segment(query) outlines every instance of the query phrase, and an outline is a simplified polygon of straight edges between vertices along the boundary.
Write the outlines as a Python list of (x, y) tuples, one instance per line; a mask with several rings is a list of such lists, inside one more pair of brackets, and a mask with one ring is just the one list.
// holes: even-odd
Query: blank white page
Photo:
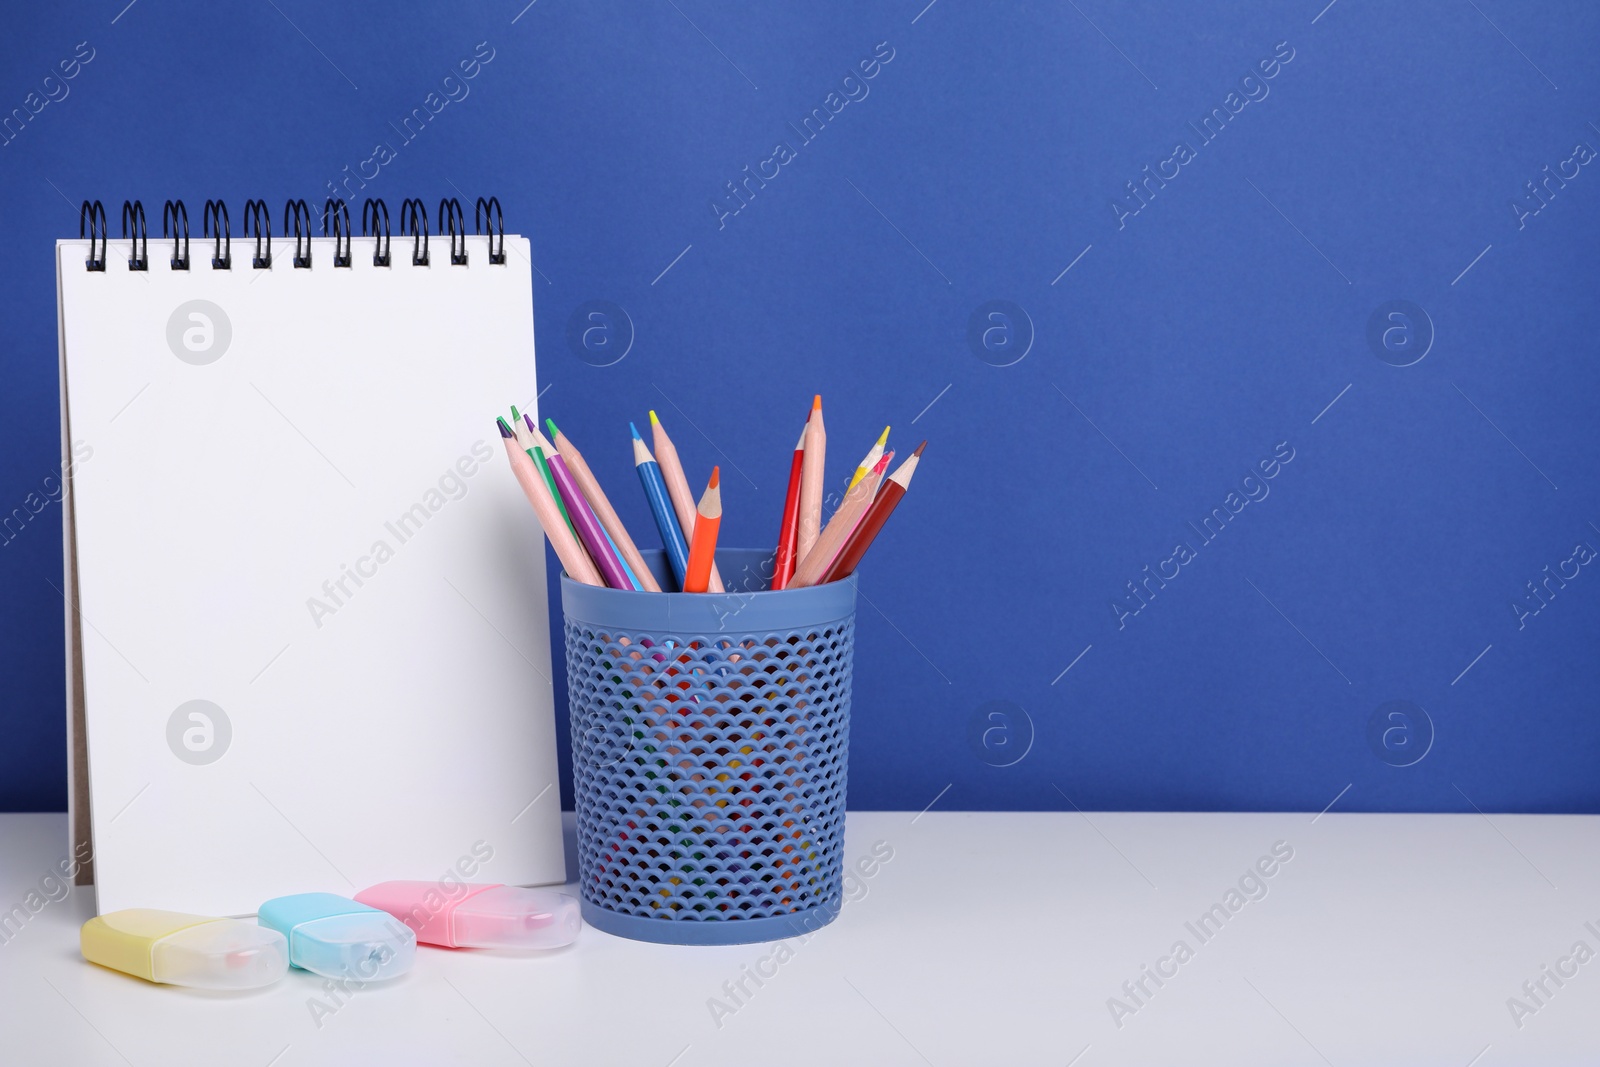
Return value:
[(470, 869), (468, 880), (526, 884), (564, 881), (542, 535), (509, 470), (493, 417), (514, 402), (533, 410), (536, 391), (528, 241), (508, 236), (505, 265), (490, 264), (487, 238), (467, 238), (468, 265), (450, 265), (446, 238), (431, 240), (431, 266), (412, 266), (412, 238), (393, 237), (392, 267), (373, 266), (373, 239), (354, 238), (352, 267), (334, 268), (332, 239), (314, 239), (310, 269), (292, 267), (293, 240), (274, 238), (271, 269), (251, 268), (255, 239), (233, 239), (231, 271), (211, 267), (212, 241), (193, 240), (190, 271), (171, 270), (172, 241), (149, 240), (149, 271), (129, 271), (130, 241), (110, 241), (105, 272), (86, 271), (87, 241), (58, 243), (67, 434), (92, 453), (71, 474), (95, 876), (99, 908), (151, 907), (211, 914), (248, 914), (272, 896), (315, 890), (350, 894), (386, 879), (435, 879)]

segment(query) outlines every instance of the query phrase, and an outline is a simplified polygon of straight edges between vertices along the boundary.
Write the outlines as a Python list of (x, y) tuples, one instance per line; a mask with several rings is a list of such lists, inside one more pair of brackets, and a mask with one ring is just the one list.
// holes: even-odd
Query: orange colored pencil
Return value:
[(885, 469), (892, 458), (893, 452), (884, 455), (869, 473), (849, 491), (808, 555), (800, 563), (787, 588), (801, 588), (817, 584), (839, 553), (873, 500)]
[[(649, 412), (653, 435), (654, 453), (686, 541), (692, 545), (696, 518), (696, 505), (676, 448), (654, 410)], [(725, 591), (719, 573), (713, 561), (708, 591), (719, 593)]]
[(714, 467), (707, 487), (697, 507), (693, 538), (682, 591), (693, 593), (708, 591), (722, 515), (719, 481), (719, 467)]
[(823, 419), (821, 398), (819, 394), (814, 397), (812, 411), (806, 427), (804, 459), (802, 469), (798, 549), (798, 558), (803, 562), (820, 537), (824, 487), (826, 444), (826, 432)]

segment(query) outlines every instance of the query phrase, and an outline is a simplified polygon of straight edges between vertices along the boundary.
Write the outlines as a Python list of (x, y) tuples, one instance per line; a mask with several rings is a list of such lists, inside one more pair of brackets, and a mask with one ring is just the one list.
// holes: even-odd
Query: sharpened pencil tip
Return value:
[(882, 473), (887, 467), (894, 457), (895, 453), (892, 450), (885, 453), (874, 466), (873, 473)]
[(812, 410), (817, 411), (821, 409), (822, 401), (820, 394), (816, 394), (813, 401)]
[(659, 425), (659, 420), (655, 411), (653, 409), (649, 411), (649, 416), (652, 426)]
[(515, 405), (511, 405), (511, 417), (513, 422), (521, 421), (521, 415)]
[(524, 412), (523, 417), (523, 421), (529, 429), (537, 433), (537, 426), (530, 415)]
[(503, 438), (511, 439), (515, 436), (503, 417), (497, 417), (496, 421), (500, 432)]
[(641, 435), (636, 425), (630, 420), (629, 425), (632, 436), (634, 440), (642, 440)]
[(925, 438), (914, 451), (913, 455), (917, 457), (921, 456), (926, 446), (927, 442)]
[(714, 466), (708, 484), (708, 488), (716, 488), (719, 486), (720, 472), (719, 466)]
[(877, 441), (877, 446), (882, 447), (885, 445), (890, 432), (891, 427), (886, 425)]
[(560, 433), (552, 418), (547, 417), (546, 424), (550, 432), (552, 439)]

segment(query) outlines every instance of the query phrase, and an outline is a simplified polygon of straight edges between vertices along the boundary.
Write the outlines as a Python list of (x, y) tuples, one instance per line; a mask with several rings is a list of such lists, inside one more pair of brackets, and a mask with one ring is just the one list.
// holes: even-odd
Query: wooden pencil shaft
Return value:
[(826, 434), (820, 403), (814, 407), (807, 425), (802, 473), (797, 556), (803, 561), (820, 537), (824, 487), (826, 442)]

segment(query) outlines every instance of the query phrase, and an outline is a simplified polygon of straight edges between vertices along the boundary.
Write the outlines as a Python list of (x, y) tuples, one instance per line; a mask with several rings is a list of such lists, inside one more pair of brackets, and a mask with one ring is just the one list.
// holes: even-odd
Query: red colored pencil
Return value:
[(859, 523), (821, 581), (825, 583), (847, 577), (852, 574), (900, 501), (905, 496), (921, 455), (926, 445), (924, 440), (909, 458), (884, 482), (869, 511)]
[(771, 585), (772, 590), (783, 590), (794, 573), (797, 555), (796, 551), (799, 532), (799, 503), (806, 433), (803, 427), (792, 458), (791, 469)]
[(683, 585), (683, 592), (702, 593), (708, 589), (722, 514), (719, 468), (714, 467), (706, 490), (698, 504), (691, 547)]

